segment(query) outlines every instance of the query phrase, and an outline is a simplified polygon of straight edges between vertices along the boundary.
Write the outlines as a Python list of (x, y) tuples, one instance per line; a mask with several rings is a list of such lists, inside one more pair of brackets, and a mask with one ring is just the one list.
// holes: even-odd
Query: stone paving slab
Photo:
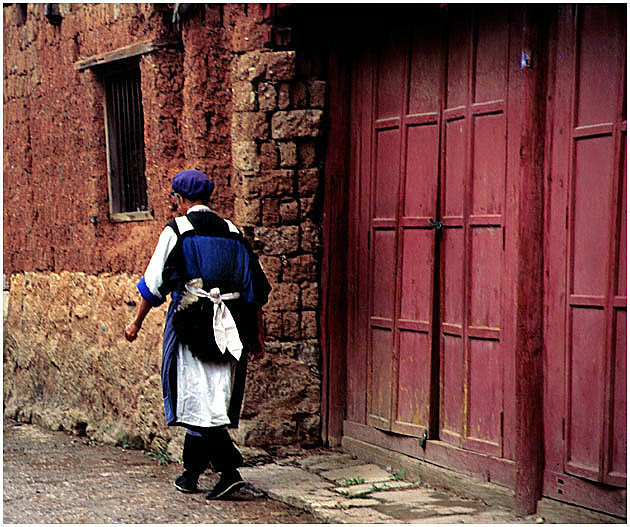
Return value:
[[(332, 453), (299, 459), (288, 459), (275, 463), (254, 467), (243, 467), (242, 474), (253, 486), (274, 499), (309, 512), (322, 523), (349, 524), (456, 524), (460, 523), (489, 524), (544, 523), (546, 519), (534, 516), (517, 517), (512, 510), (501, 504), (488, 504), (476, 497), (460, 495), (453, 491), (432, 486), (425, 482), (414, 482), (397, 479), (389, 468), (385, 469), (370, 463), (360, 463), (353, 455)], [(363, 483), (344, 486), (338, 484), (363, 481)]]
[(349, 481), (359, 481), (362, 483), (373, 483), (391, 481), (391, 474), (379, 466), (372, 464), (364, 464), (321, 472), (320, 476), (328, 480), (333, 481), (338, 485), (342, 484)]
[[(357, 460), (347, 455), (332, 454), (328, 456), (316, 456), (296, 461), (282, 460), (284, 466), (276, 463), (254, 467), (245, 467), (240, 471), (251, 484), (272, 498), (307, 511), (323, 523), (352, 524), (389, 524), (412, 523), (422, 524), (447, 523), (517, 523), (526, 521), (498, 508), (488, 506), (479, 500), (464, 499), (422, 484), (401, 480), (393, 480), (390, 472), (374, 464), (356, 464)], [(359, 485), (338, 486), (339, 482), (364, 480)], [(320, 469), (339, 465), (343, 467), (322, 471)], [(383, 485), (390, 488), (380, 489)]]
[(329, 483), (316, 475), (310, 473), (297, 467), (272, 464), (269, 464), (256, 467), (244, 467), (239, 469), (243, 477), (255, 485), (259, 485), (263, 488), (267, 489), (294, 488), (321, 489), (330, 487)]
[(297, 467), (270, 464), (256, 467), (243, 467), (240, 471), (243, 476), (251, 485), (262, 490), (270, 497), (289, 505), (309, 511), (339, 507), (340, 497), (330, 490), (330, 483), (317, 476)]
[(334, 453), (330, 454), (326, 454), (310, 456), (297, 461), (297, 465), (311, 470), (316, 470), (320, 468), (320, 466), (324, 467), (330, 465), (338, 465), (343, 466), (347, 464), (363, 464), (363, 462), (355, 458), (351, 454)]
[(415, 488), (403, 490), (399, 490), (381, 491), (373, 495), (377, 497), (385, 503), (404, 503), (408, 505), (425, 505), (440, 502), (440, 497), (435, 495), (434, 491), (419, 487), (421, 488)]
[(324, 522), (328, 523), (341, 524), (394, 524), (406, 523), (371, 508), (353, 508), (351, 509), (344, 509), (321, 511), (313, 511), (312, 514)]
[(399, 481), (386, 481), (388, 482), (367, 483), (343, 487), (336, 487), (334, 490), (339, 494), (353, 498), (360, 497), (372, 494), (379, 493), (379, 497), (382, 491), (390, 491), (396, 489), (413, 487), (415, 485), (411, 482)]
[(335, 454), (329, 455), (313, 456), (300, 461), (298, 465), (312, 472), (316, 473), (345, 468), (364, 464), (364, 462), (355, 458), (351, 455), (347, 454)]
[(381, 505), (381, 503), (379, 500), (368, 498), (356, 498), (352, 499), (344, 499), (339, 501), (338, 505), (343, 509), (355, 508), (360, 507), (375, 507)]
[(453, 514), (449, 515), (443, 514), (437, 514), (433, 516), (426, 516), (405, 521), (405, 523), (416, 523), (445, 524), (462, 523), (489, 524), (530, 523), (533, 521), (522, 519), (514, 520), (510, 514), (506, 513), (489, 513), (485, 512), (476, 514)]

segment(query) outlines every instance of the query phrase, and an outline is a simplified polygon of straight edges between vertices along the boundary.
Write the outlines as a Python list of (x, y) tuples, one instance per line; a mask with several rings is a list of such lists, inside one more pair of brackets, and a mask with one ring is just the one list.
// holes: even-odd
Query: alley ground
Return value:
[[(173, 481), (183, 468), (177, 463), (163, 464), (146, 452), (95, 443), (86, 438), (42, 429), (35, 425), (18, 423), (5, 419), (3, 423), (4, 523), (93, 523), (106, 524), (129, 523), (188, 523), (286, 524), (309, 523), (361, 524), (371, 523), (402, 524), (472, 523), (477, 524), (550, 523), (609, 523), (608, 518), (585, 510), (557, 508), (557, 504), (547, 504), (547, 513), (518, 518), (504, 500), (486, 499), (488, 485), (471, 482), (471, 487), (479, 487), (482, 493), (458, 492), (433, 486), (428, 482), (410, 480), (391, 468), (368, 463), (348, 454), (324, 449), (308, 451), (278, 460), (251, 458), (241, 472), (249, 483), (230, 500), (207, 502), (203, 494), (185, 495), (174, 490)], [(208, 491), (219, 478), (211, 472), (200, 479), (200, 487)]]
[[(183, 468), (177, 463), (160, 465), (156, 459), (141, 451), (91, 443), (87, 438), (73, 436), (60, 432), (51, 432), (29, 424), (18, 425), (5, 419), (3, 443), (4, 457), (4, 523), (287, 523), (316, 523), (315, 518), (306, 512), (271, 499), (250, 487), (240, 492), (233, 501), (207, 502), (202, 494), (186, 495), (176, 491), (172, 483)], [(200, 479), (200, 487), (209, 490), (218, 479), (213, 473)]]

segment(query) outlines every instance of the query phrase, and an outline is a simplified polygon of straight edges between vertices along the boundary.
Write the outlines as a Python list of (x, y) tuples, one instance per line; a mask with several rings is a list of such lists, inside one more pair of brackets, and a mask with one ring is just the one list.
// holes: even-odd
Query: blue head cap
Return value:
[(214, 183), (201, 171), (193, 169), (180, 171), (173, 179), (172, 184), (173, 191), (185, 198), (192, 201), (206, 201), (210, 196), (214, 189)]

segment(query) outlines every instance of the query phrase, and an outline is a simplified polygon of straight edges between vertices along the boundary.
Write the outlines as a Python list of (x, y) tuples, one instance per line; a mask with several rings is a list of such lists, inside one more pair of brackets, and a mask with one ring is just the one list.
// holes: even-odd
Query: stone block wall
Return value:
[[(265, 48), (268, 25), (262, 4), (199, 5), (187, 14), (178, 30), (171, 25), (172, 6), (165, 4), (61, 4), (62, 23), (55, 27), (43, 17), (43, 4), (4, 5), (4, 268), (9, 286), (5, 325), (4, 414), (55, 428), (72, 430), (111, 442), (133, 439), (134, 444), (150, 448), (154, 441), (178, 442), (177, 432), (164, 426), (159, 378), (161, 337), (165, 308), (151, 312), (136, 343), (128, 344), (122, 337), (122, 331), (135, 312), (139, 298), (134, 286), (146, 266), (160, 231), (173, 214), (168, 196), (170, 180), (177, 170), (193, 166), (207, 172), (217, 183), (212, 208), (234, 221), (251, 241), (274, 288), (265, 315), (267, 354), (262, 361), (251, 363), (241, 425), (234, 435), (241, 444), (269, 446), (317, 444), (320, 432), (320, 352), (318, 328), (322, 149), (326, 87), (317, 63), (298, 50)], [(123, 223), (109, 222), (102, 83), (96, 72), (75, 70), (75, 61), (153, 37), (181, 42), (140, 58), (145, 126), (146, 176), (152, 220)]]
[(233, 89), (232, 150), (235, 184), (235, 219), (253, 239), (255, 248), (261, 255), (260, 261), (273, 286), (270, 302), (264, 309), (267, 352), (276, 360), (293, 360), (308, 367), (311, 375), (309, 393), (302, 396), (301, 405), (286, 409), (299, 437), (312, 441), (318, 437), (321, 417), (314, 407), (319, 406), (320, 374), (320, 353), (318, 324), (320, 251), (321, 247), (319, 223), (321, 211), (320, 180), (320, 159), (317, 154), (323, 134), (323, 118), (325, 83), (313, 76), (313, 71), (305, 67), (298, 68), (299, 59), (295, 51), (275, 51), (263, 49), (244, 52), (233, 61), (232, 71)]

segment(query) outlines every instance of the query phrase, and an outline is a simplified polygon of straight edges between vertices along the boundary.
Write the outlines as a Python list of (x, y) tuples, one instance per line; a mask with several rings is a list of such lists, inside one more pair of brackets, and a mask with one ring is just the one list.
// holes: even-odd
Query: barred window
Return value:
[(121, 221), (147, 218), (149, 216), (145, 170), (144, 139), (144, 117), (142, 104), (141, 81), (139, 63), (137, 59), (110, 63), (102, 69), (103, 80), (105, 89), (106, 117), (106, 131), (110, 208), (110, 216), (113, 221)]

